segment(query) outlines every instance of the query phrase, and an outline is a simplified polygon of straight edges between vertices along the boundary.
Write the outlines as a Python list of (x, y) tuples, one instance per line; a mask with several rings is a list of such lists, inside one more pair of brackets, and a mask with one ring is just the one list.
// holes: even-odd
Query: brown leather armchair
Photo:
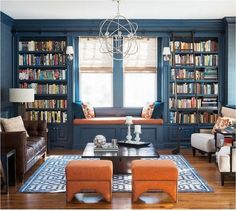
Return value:
[(16, 164), (17, 178), (21, 183), (24, 179), (24, 174), (41, 158), (45, 158), (46, 153), (47, 149), (47, 125), (46, 121), (40, 121), (42, 120), (34, 121), (25, 121), (24, 119), (24, 124), (27, 131), (30, 137), (27, 137), (25, 131), (15, 132), (1, 132), (1, 148), (9, 148), (16, 149)]

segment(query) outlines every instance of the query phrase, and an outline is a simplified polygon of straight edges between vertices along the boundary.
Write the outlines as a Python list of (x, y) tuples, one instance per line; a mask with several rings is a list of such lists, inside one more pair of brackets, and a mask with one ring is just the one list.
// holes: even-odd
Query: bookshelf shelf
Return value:
[(48, 68), (52, 69), (65, 68), (67, 68), (67, 66), (65, 65), (19, 65), (18, 68), (21, 69), (31, 68), (36, 69), (46, 69), (44, 68), (50, 69)]
[(19, 51), (19, 54), (65, 54), (65, 51)]
[(32, 83), (45, 84), (49, 83), (52, 84), (50, 83), (55, 84), (67, 84), (67, 80), (20, 80), (19, 83)]
[(169, 89), (169, 123), (173, 124), (177, 123), (182, 124), (211, 124), (216, 121), (219, 103), (218, 102), (218, 62), (218, 42), (217, 38), (197, 37), (192, 32), (190, 36), (179, 36), (174, 34), (170, 42), (172, 57), (170, 68)]

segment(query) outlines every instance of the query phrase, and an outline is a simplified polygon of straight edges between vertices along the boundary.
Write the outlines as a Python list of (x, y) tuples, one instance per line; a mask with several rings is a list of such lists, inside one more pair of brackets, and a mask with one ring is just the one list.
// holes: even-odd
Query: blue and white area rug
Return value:
[[(39, 193), (45, 192), (49, 193), (58, 192), (65, 192), (66, 188), (65, 173), (65, 165), (71, 160), (83, 159), (78, 155), (64, 155), (62, 156), (50, 156), (36, 171), (25, 183), (20, 189), (20, 192), (34, 193), (41, 192)], [(177, 164), (179, 172), (178, 185), (178, 192), (213, 192), (212, 188), (210, 188), (206, 182), (196, 171), (186, 159), (181, 155), (161, 155), (159, 159), (163, 160), (168, 159), (173, 161)], [(113, 176), (113, 192), (131, 192), (132, 188), (132, 178), (130, 174), (118, 174)]]

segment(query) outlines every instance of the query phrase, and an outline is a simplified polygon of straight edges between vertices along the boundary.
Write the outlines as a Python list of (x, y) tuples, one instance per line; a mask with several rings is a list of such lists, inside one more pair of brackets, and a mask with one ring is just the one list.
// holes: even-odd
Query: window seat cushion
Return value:
[[(105, 125), (112, 124), (110, 125), (119, 124), (125, 124), (125, 121), (126, 117), (94, 117), (96, 118), (84, 119), (77, 118), (73, 120), (73, 124), (76, 125)], [(159, 125), (163, 124), (163, 119), (147, 119), (139, 117), (133, 117), (133, 124), (141, 124), (139, 125), (146, 124), (155, 124)]]

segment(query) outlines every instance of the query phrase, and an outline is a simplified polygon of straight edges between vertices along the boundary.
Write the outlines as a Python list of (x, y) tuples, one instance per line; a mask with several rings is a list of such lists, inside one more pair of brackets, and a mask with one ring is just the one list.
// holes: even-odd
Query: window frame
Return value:
[[(128, 115), (139, 116), (142, 110), (142, 107), (123, 107), (123, 82), (124, 84), (123, 77), (123, 60), (117, 60), (113, 59), (113, 107), (95, 107), (97, 117), (98, 116), (109, 116), (113, 115), (118, 116), (124, 116)], [(157, 37), (157, 71), (156, 78), (157, 82), (156, 93), (156, 97), (157, 101), (162, 101), (164, 96), (163, 89), (162, 87), (165, 85), (163, 80), (163, 63), (161, 53), (162, 52), (163, 38), (154, 34), (146, 37)], [(75, 52), (73, 64), (74, 65), (73, 72), (74, 79), (73, 86), (73, 102), (77, 103), (81, 102), (79, 91), (79, 70), (78, 72), (79, 64), (79, 36), (86, 37), (88, 35), (78, 35), (75, 40)]]

